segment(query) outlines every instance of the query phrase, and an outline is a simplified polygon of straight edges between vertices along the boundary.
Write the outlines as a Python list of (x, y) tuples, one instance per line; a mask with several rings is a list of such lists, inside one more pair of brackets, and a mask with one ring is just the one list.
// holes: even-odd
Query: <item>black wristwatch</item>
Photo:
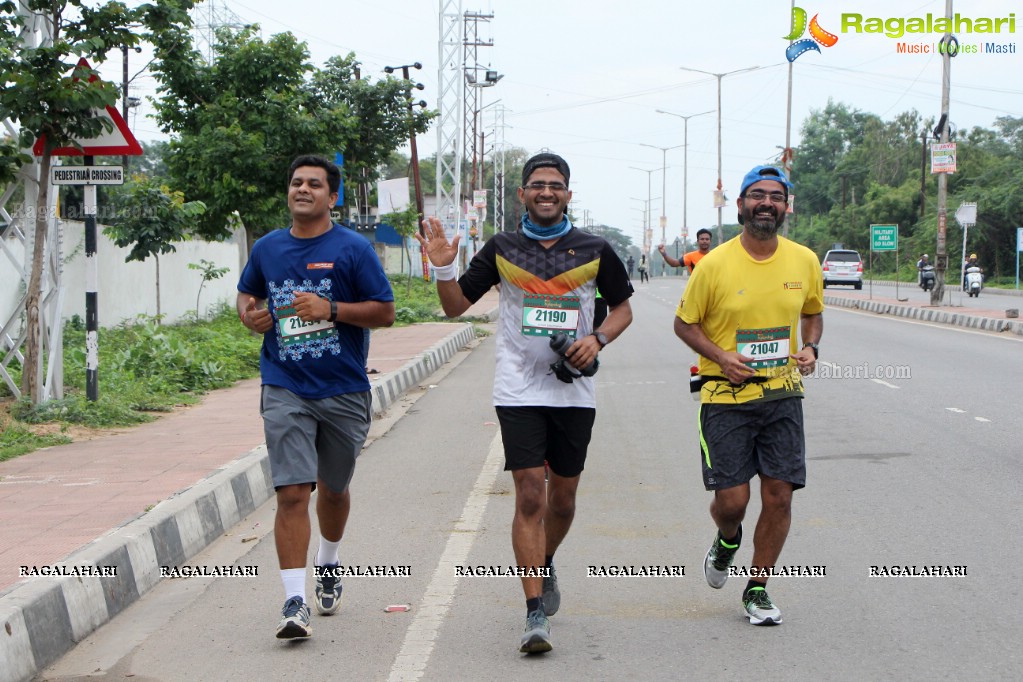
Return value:
[(604, 333), (599, 331), (594, 331), (591, 335), (595, 336), (602, 350), (609, 342), (609, 341)]
[(815, 360), (819, 358), (819, 344), (811, 342), (808, 342), (803, 344), (802, 348), (810, 347), (813, 351), (815, 356)]
[(337, 302), (332, 300), (328, 303), (330, 303), (330, 312), (328, 320), (332, 322), (336, 322), (337, 318)]

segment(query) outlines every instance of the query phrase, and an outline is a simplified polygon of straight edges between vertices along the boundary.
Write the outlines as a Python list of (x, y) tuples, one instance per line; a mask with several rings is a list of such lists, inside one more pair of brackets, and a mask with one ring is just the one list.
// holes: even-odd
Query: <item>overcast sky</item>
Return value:
[[(718, 73), (761, 67), (722, 78), (723, 185), (732, 207), (742, 175), (754, 165), (774, 161), (785, 143), (788, 64), (784, 55), (791, 26), (789, 0), (682, 3), (663, 0), (548, 0), (544, 2), (501, 0), (474, 3), (464, 0), (461, 9), (495, 16), (478, 26), (480, 37), (493, 39), (493, 47), (480, 47), (478, 61), (504, 75), (498, 86), (484, 90), (484, 105), (499, 101), (505, 108), (505, 143), (534, 152), (546, 147), (566, 157), (571, 167), (575, 214), (621, 228), (640, 242), (644, 206), (649, 195), (656, 243), (660, 241), (663, 151), (643, 146), (670, 147), (683, 144), (683, 119), (655, 112), (661, 109), (683, 115), (711, 112), (688, 121), (688, 232), (718, 223), (711, 196), (717, 180), (717, 78), (682, 70), (682, 66)], [(842, 29), (842, 13), (889, 19), (944, 15), (944, 0), (861, 0), (845, 2), (799, 0), (796, 4), (839, 39), (835, 45), (801, 55), (794, 63), (792, 146), (799, 145), (799, 127), (808, 114), (832, 99), (888, 119), (910, 108), (935, 119), (940, 115), (941, 57), (934, 54), (898, 54), (899, 42), (934, 45), (940, 34), (908, 34), (900, 39)], [(425, 67), (414, 76), (427, 87), (420, 95), (433, 108), (437, 107), (439, 2), (435, 0), (343, 0), (329, 4), (316, 0), (215, 0), (204, 11), (261, 25), (264, 37), (287, 30), (308, 43), (313, 63), (319, 66), (330, 56), (354, 51), (363, 65), (363, 76), (381, 77), (383, 66), (421, 62)], [(1020, 10), (1013, 33), (1004, 23), (1000, 34), (958, 33), (961, 44), (997, 43), (1013, 51), (1005, 54), (962, 54), (952, 60), (950, 119), (957, 128), (990, 127), (998, 116), (1023, 117), (1023, 39), (1023, 14)], [(683, 228), (683, 148), (667, 151), (665, 207), (669, 243)], [(1008, 18), (1019, 4), (1005, 0), (957, 1), (955, 9), (965, 18)], [(143, 107), (132, 123), (139, 139), (158, 139), (160, 134)], [(153, 94), (152, 79), (143, 73), (134, 80), (134, 94)], [(432, 130), (418, 139), (421, 155), (436, 150), (436, 132)], [(734, 210), (726, 207), (724, 222), (734, 222)]]

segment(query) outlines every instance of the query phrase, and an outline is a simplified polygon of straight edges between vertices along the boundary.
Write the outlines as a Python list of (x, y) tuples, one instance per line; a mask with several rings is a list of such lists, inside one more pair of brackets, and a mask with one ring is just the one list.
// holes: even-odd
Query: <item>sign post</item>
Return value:
[(962, 258), (960, 286), (961, 291), (965, 280), (966, 249), (968, 229), (971, 225), (976, 225), (977, 207), (976, 203), (963, 202), (957, 210), (955, 216), (957, 221), (963, 229)]
[(870, 226), (871, 244), (871, 261), (870, 265), (871, 275), (871, 281), (869, 298), (872, 299), (873, 261), (873, 255), (874, 251), (895, 251), (896, 255), (896, 298), (898, 298), (899, 292), (898, 263), (898, 225), (881, 225), (873, 224)]
[(1017, 230), (1017, 241), (1016, 264), (1016, 288), (1018, 291), (1019, 287), (1020, 261), (1019, 255), (1023, 250), (1023, 227), (1019, 227)]
[[(123, 184), (123, 166), (95, 166), (93, 156), (119, 156), (142, 155), (143, 151), (120, 112), (111, 105), (95, 111), (95, 117), (108, 119), (112, 127), (108, 133), (105, 128), (97, 137), (74, 140), (75, 146), (60, 147), (51, 152), (51, 156), (84, 156), (83, 167), (54, 167), (51, 172), (51, 184), (84, 184), (84, 194), (86, 306), (86, 396), (89, 401), (97, 401), (98, 394), (98, 276), (96, 212), (97, 208), (96, 184)], [(44, 153), (45, 140), (41, 136), (33, 147), (33, 153), (38, 156)], [(78, 67), (92, 68), (83, 57), (78, 63)], [(94, 72), (89, 78), (90, 82), (98, 79)]]

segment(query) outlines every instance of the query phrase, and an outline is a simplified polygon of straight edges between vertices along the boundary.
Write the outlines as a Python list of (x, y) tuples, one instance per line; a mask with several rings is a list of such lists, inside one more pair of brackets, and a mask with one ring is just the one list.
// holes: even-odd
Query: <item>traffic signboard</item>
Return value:
[[(50, 153), (55, 156), (65, 156), (142, 155), (143, 151), (120, 112), (112, 106), (107, 105), (104, 109), (95, 110), (96, 117), (108, 119), (112, 127), (108, 133), (105, 125), (98, 135), (92, 138), (74, 140), (79, 146), (58, 147)], [(45, 136), (39, 136), (33, 147), (33, 155), (40, 156), (44, 153)], [(78, 63), (79, 67), (91, 68), (86, 59), (82, 58)], [(98, 80), (94, 72), (89, 78), (90, 82)]]
[(51, 183), (57, 185), (120, 185), (124, 183), (123, 166), (59, 166), (51, 168)]
[(897, 250), (898, 242), (898, 225), (871, 225), (871, 250), (877, 251)]

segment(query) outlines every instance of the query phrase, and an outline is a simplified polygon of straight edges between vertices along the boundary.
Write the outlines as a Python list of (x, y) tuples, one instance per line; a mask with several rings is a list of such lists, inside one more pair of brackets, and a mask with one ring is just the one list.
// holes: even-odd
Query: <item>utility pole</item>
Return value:
[(926, 196), (927, 155), (927, 139), (928, 131), (924, 130), (921, 134), (922, 149), (921, 158), (921, 177), (920, 200), (920, 217), (923, 218), (925, 214)]
[[(785, 148), (782, 155), (783, 170), (790, 183), (792, 182), (792, 168), (793, 152), (791, 148), (791, 129), (792, 107), (793, 69), (793, 62), (789, 60), (788, 67), (787, 102), (786, 121), (786, 129)], [(787, 219), (783, 225), (783, 232), (782, 236), (787, 238), (789, 234), (789, 222)], [(790, 16), (794, 13), (795, 7), (794, 0), (790, 1)]]
[[(427, 105), (424, 99), (414, 104), (412, 97), (412, 89), (423, 90), (425, 86), (421, 83), (412, 83), (409, 72), (410, 67), (419, 70), (423, 65), (419, 62), (398, 67), (385, 66), (384, 71), (389, 74), (393, 73), (398, 68), (402, 69), (403, 78), (407, 85), (406, 90), (406, 97), (410, 130), (410, 154), (414, 188), (414, 196), (418, 219), (420, 235), (425, 235), (422, 225), (425, 212), (419, 165), (416, 137), (413, 118), (414, 106), (418, 105), (424, 109)], [(424, 281), (430, 282), (430, 277), (428, 257), (425, 250), (421, 249), (423, 276)]]
[(646, 169), (629, 166), (630, 169), (638, 170), (648, 174), (648, 193), (646, 203), (646, 210), (644, 214), (643, 239), (643, 253), (649, 254), (652, 243), (652, 230), (649, 224), (649, 210), (651, 199), (651, 181), (652, 173), (658, 169)]
[[(946, 232), (947, 224), (947, 173), (938, 173), (937, 212), (936, 282), (930, 296), (930, 305), (939, 305), (944, 295), (945, 281), (945, 274), (947, 267)], [(942, 38), (942, 92), (941, 107), (942, 113), (936, 133), (940, 135), (940, 142), (947, 143), (949, 139), (949, 125), (948, 118), (950, 99), (950, 65), (951, 57), (950, 50), (954, 40), (949, 33)], [(945, 13), (947, 25), (951, 25), (953, 0), (946, 0)]]
[(660, 217), (660, 225), (662, 233), (661, 245), (666, 243), (666, 226), (667, 222), (666, 213), (666, 155), (667, 151), (684, 146), (685, 145), (678, 145), (671, 147), (661, 147), (642, 143), (639, 145), (658, 149), (662, 151), (662, 209)]
[(683, 177), (683, 220), (682, 227), (683, 247), (688, 237), (687, 210), (688, 207), (687, 196), (687, 176), (688, 154), (688, 120), (691, 118), (711, 113), (714, 111), (710, 110), (696, 114), (688, 115), (688, 116), (657, 109), (657, 113), (665, 114), (682, 118), (684, 122), (684, 140), (683, 144), (684, 152)]
[[(723, 77), (737, 73), (758, 70), (761, 66), (754, 66), (722, 73), (713, 73), (687, 67), (679, 67), (680, 69), (709, 75), (717, 78), (717, 171), (718, 175), (716, 189), (719, 193), (723, 192), (722, 171), (722, 116), (721, 105), (722, 83)], [(718, 218), (717, 227), (719, 244), (723, 243), (723, 234), (722, 219), (723, 201), (717, 207)]]
[[(121, 45), (123, 73), (122, 76), (123, 81), (122, 88), (122, 118), (128, 122), (129, 98), (128, 92), (129, 88), (129, 65), (128, 58), (130, 47), (127, 45)], [(127, 175), (130, 156), (124, 155), (122, 157), (123, 174)], [(139, 47), (133, 48), (136, 53), (141, 53), (141, 48)]]

